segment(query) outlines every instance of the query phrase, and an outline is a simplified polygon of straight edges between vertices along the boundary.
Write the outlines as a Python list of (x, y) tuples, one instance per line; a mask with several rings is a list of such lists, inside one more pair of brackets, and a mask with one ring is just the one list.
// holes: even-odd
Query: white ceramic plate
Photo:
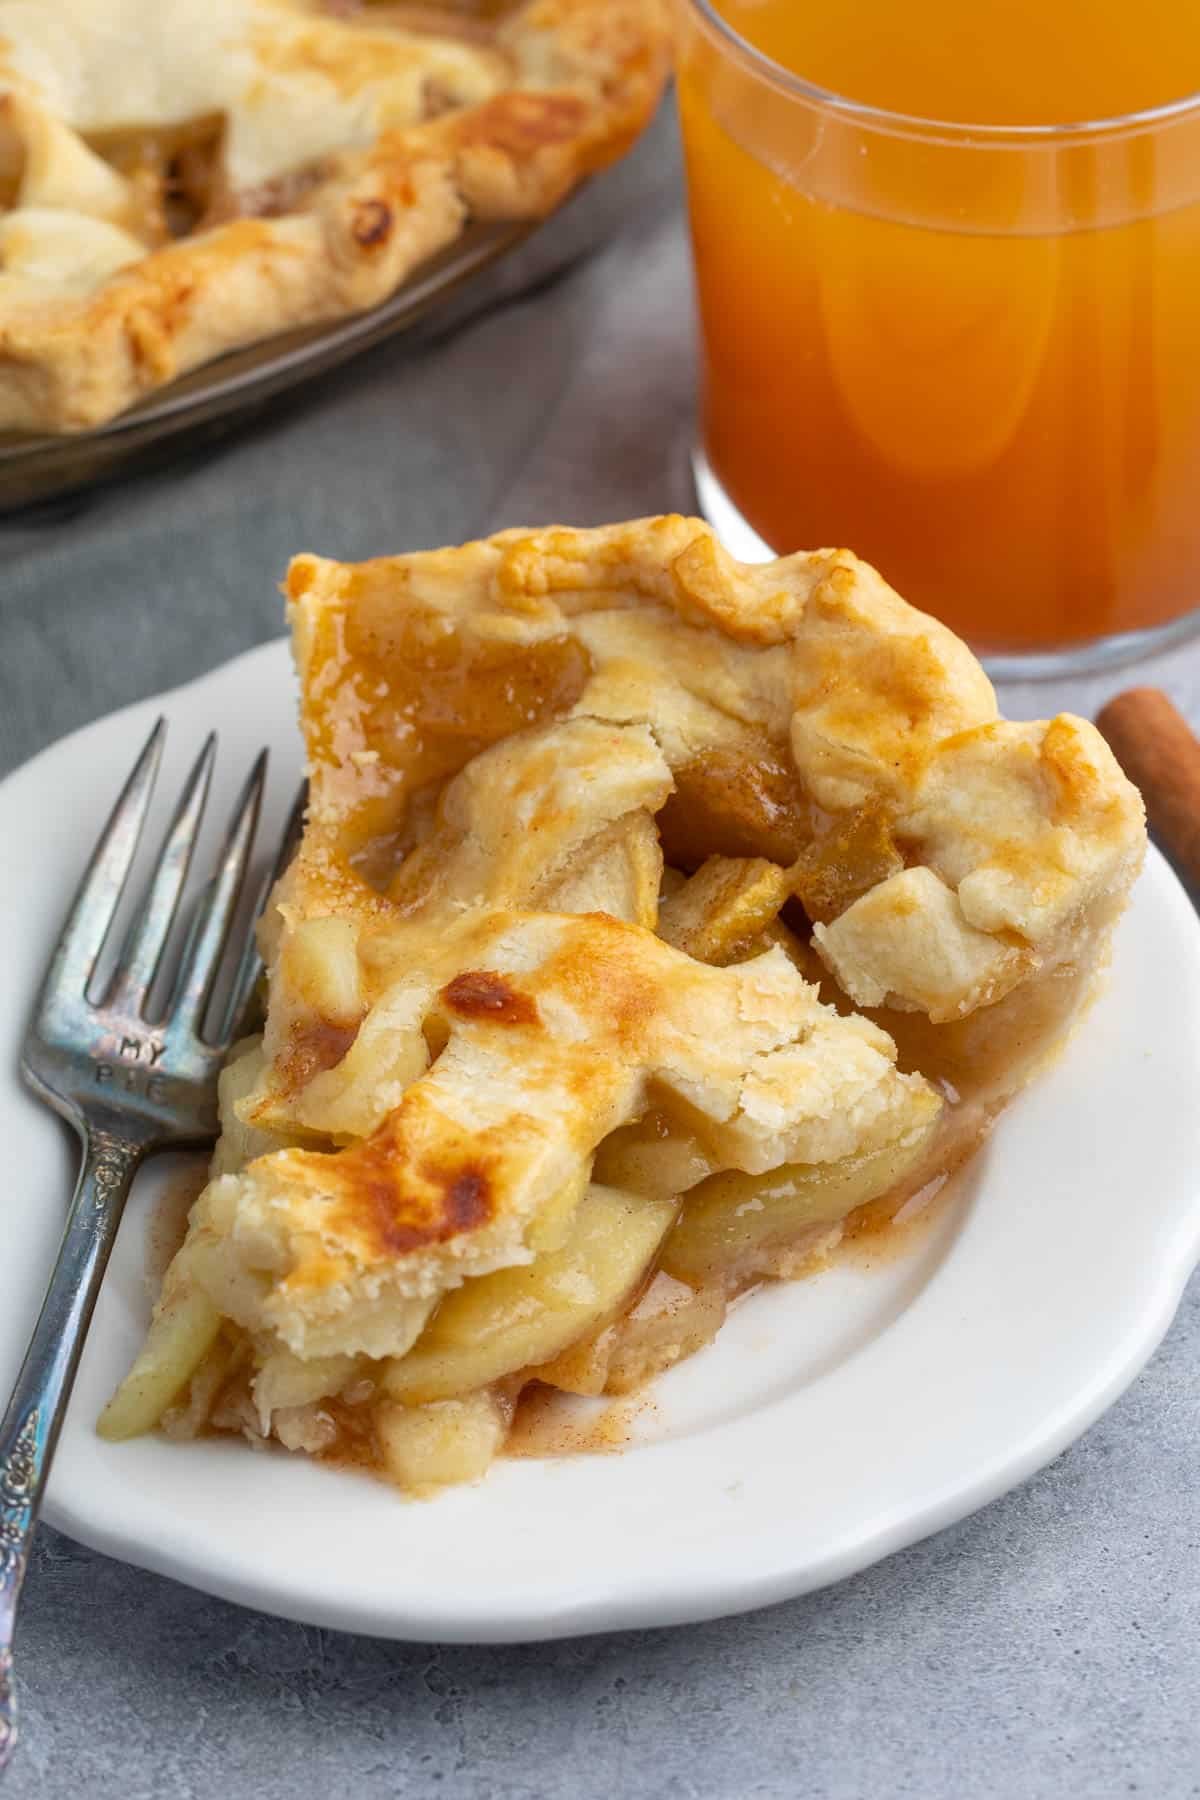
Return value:
[[(143, 1180), (123, 1225), (50, 1483), (46, 1517), (83, 1542), (226, 1597), (308, 1621), (408, 1639), (509, 1641), (704, 1618), (784, 1598), (840, 1578), (968, 1513), (1024, 1479), (1081, 1433), (1134, 1377), (1162, 1336), (1200, 1251), (1200, 929), (1173, 875), (1155, 854), (1120, 932), (1110, 987), (1058, 1067), (1010, 1111), (956, 1196), (906, 1253), (871, 1268), (847, 1262), (807, 1283), (775, 1288), (740, 1305), (714, 1346), (663, 1379), (630, 1423), (631, 1445), (620, 1454), (501, 1462), (482, 1485), (411, 1504), (378, 1483), (228, 1442), (102, 1444), (91, 1424), (138, 1343), (147, 1316), (146, 1247), (155, 1183)], [(0, 787), (0, 1014), (11, 1044), (0, 1089), (0, 1137), (10, 1147), (0, 1248), (0, 1391), (11, 1383), (51, 1263), (73, 1168), (62, 1130), (17, 1084), (14, 1057), (32, 993), (87, 849), (157, 711), (172, 725), (161, 796), (164, 804), (209, 725), (222, 731), (218, 800), (225, 802), (261, 741), (275, 752), (270, 824), (279, 825), (297, 778), (292, 682), (285, 647), (273, 643), (162, 699), (123, 711), (57, 744)]]

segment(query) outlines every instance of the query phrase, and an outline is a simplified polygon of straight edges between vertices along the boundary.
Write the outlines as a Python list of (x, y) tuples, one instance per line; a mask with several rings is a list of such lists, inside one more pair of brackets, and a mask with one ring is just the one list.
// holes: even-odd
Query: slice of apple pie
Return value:
[(534, 1382), (583, 1394), (625, 1393), (713, 1339), (730, 1302), (756, 1283), (805, 1271), (863, 1218), (886, 1217), (968, 1155), (1003, 1104), (1060, 1040), (1090, 994), (1144, 850), (1142, 805), (1092, 726), (1070, 716), (1032, 725), (1001, 721), (988, 679), (965, 647), (845, 551), (798, 555), (759, 568), (736, 565), (702, 524), (674, 516), (591, 531), (510, 532), (463, 548), (347, 566), (300, 556), (288, 581), (311, 787), (306, 832), (261, 927), (270, 980), (263, 1033), (244, 1042), (222, 1078), (222, 1138), (136, 1364), (101, 1420), (106, 1436), (218, 1429), (379, 1467), (410, 1492), (478, 1476), (505, 1442), (521, 1392)]

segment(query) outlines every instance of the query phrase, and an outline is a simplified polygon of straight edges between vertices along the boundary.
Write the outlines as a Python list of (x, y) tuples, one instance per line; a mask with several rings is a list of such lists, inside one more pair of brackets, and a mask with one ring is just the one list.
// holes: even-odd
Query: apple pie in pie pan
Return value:
[(483, 1474), (530, 1391), (625, 1395), (714, 1339), (729, 1306), (753, 1287), (817, 1268), (843, 1236), (933, 1190), (978, 1146), (1000, 1109), (1061, 1043), (1093, 992), (1146, 845), (1142, 804), (1094, 728), (1080, 718), (1008, 723), (971, 652), (844, 550), (739, 566), (700, 522), (669, 516), (594, 530), (511, 531), (466, 547), (345, 565), (301, 555), (287, 577), (311, 792), (304, 834), (261, 925), (268, 978), (263, 1030), (238, 1047), (221, 1081), (222, 1137), (136, 1363), (100, 1421), (103, 1435), (231, 1433), (377, 1469), (408, 1493), (422, 1493)]
[(622, 155), (651, 117), (668, 73), (670, 0), (444, 0), (438, 5), (342, 0), (0, 0), (0, 432), (78, 433), (105, 424), (141, 398), (223, 354), (278, 334), (356, 316), (395, 295), (415, 272), (457, 243), (467, 227), (544, 218), (583, 178)]

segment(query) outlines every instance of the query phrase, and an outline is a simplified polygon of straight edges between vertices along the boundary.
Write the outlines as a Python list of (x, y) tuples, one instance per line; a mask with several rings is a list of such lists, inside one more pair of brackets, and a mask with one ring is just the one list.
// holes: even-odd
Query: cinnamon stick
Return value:
[(1181, 872), (1196, 886), (1200, 888), (1200, 741), (1166, 694), (1154, 687), (1139, 687), (1122, 692), (1101, 709), (1095, 720), (1127, 775), (1143, 793), (1150, 826)]

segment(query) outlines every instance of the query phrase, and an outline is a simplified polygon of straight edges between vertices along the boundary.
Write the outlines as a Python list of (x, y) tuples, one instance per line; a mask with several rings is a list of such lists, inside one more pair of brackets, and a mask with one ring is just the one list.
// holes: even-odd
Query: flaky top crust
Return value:
[(465, 547), (349, 566), (300, 556), (287, 577), (311, 783), (308, 825), (263, 928), (271, 995), (264, 1038), (230, 1071), (222, 1103), (228, 1138), (182, 1254), (226, 1316), (300, 1354), (403, 1355), (442, 1294), (468, 1276), (531, 1259), (543, 1223), (577, 1192), (603, 1139), (653, 1106), (694, 1142), (703, 1167), (763, 1172), (787, 1163), (826, 1164), (912, 1139), (936, 1119), (942, 1100), (922, 1076), (899, 1071), (893, 1039), (876, 1022), (835, 1012), (778, 945), (723, 968), (695, 961), (670, 919), (656, 936), (665, 860), (691, 870), (712, 854), (754, 859), (805, 904), (816, 950), (855, 1004), (956, 1020), (1053, 967), (1098, 959), (1145, 847), (1141, 803), (1091, 726), (1068, 716), (1030, 726), (1000, 720), (992, 687), (966, 647), (845, 551), (806, 553), (752, 568), (735, 563), (701, 522), (670, 516), (596, 530), (514, 531)]
[(454, 771), (471, 749), (538, 719), (572, 712), (650, 727), (690, 812), (709, 807), (703, 853), (762, 854), (786, 864), (867, 811), (885, 819), (897, 865), (835, 916), (815, 914), (817, 948), (859, 1005), (915, 1007), (943, 1020), (995, 999), (1046, 960), (1101, 897), (1121, 898), (1141, 863), (1146, 838), (1141, 800), (1092, 724), (1070, 715), (1026, 725), (1000, 719), (992, 685), (966, 646), (941, 624), (907, 605), (875, 571), (845, 550), (807, 552), (760, 565), (738, 565), (704, 523), (675, 515), (593, 530), (510, 531), (465, 547), (349, 565), (297, 557), (288, 580), (314, 800), (309, 851), (296, 876), (316, 905), (358, 841), (382, 831), (415, 790)]
[[(60, 0), (41, 17), (17, 0), (0, 0), (0, 429), (76, 431), (103, 423), (146, 393), (228, 350), (292, 327), (332, 320), (387, 299), (418, 265), (453, 242), (469, 220), (532, 220), (550, 212), (579, 181), (624, 153), (653, 112), (667, 76), (669, 0), (529, 0), (489, 34), (455, 33), (453, 12), (433, 31), (428, 8), (386, 9), (340, 18), (313, 0), (165, 0), (149, 9), (128, 0)], [(210, 115), (224, 119), (223, 208), (234, 216), (171, 242), (148, 228), (139, 184), (99, 153), (114, 133), (157, 132), (165, 138)]]

